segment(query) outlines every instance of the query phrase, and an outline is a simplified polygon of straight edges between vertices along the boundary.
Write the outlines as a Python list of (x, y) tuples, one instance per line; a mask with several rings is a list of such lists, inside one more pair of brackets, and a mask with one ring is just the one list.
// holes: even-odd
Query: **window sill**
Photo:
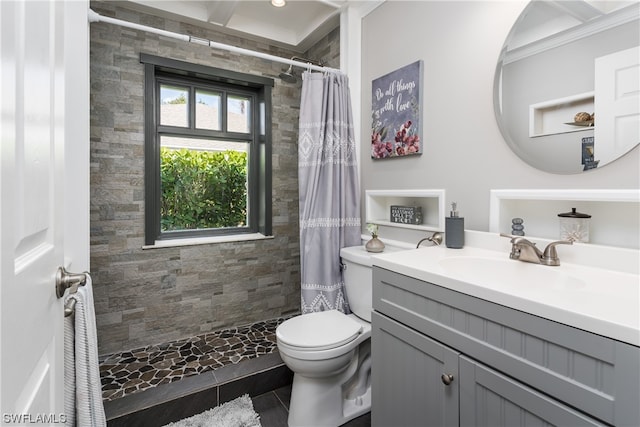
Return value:
[(249, 234), (240, 234), (220, 236), (177, 239), (158, 240), (152, 245), (146, 245), (142, 246), (142, 250), (187, 246), (210, 244), (235, 242), (239, 242), (259, 240), (273, 239), (273, 236), (266, 236), (260, 233), (253, 233)]

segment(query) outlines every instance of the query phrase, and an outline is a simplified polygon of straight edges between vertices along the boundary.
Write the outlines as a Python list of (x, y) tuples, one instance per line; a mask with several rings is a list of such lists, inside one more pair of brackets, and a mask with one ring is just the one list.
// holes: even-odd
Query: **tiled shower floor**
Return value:
[(174, 382), (186, 377), (216, 369), (220, 367), (274, 352), (277, 348), (276, 344), (275, 329), (287, 318), (277, 318), (248, 325), (217, 331), (163, 344), (149, 346), (110, 355), (101, 362), (100, 367), (103, 400), (109, 401), (159, 385)]

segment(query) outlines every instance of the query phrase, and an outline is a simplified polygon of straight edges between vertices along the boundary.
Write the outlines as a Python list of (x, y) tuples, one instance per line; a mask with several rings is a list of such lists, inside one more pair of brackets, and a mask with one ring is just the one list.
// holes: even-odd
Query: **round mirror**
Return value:
[(494, 85), (494, 105), (496, 117), (502, 134), (513, 151), (526, 162), (537, 169), (558, 174), (571, 174), (602, 167), (628, 152), (640, 143), (640, 4), (636, 1), (585, 1), (545, 0), (528, 3), (507, 37), (498, 62)]

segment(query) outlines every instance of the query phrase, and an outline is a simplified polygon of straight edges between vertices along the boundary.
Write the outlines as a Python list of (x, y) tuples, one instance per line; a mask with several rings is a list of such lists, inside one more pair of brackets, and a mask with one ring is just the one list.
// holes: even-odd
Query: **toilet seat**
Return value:
[(318, 351), (332, 349), (343, 345), (356, 339), (361, 332), (363, 328), (361, 324), (342, 313), (336, 310), (326, 311), (306, 314), (289, 319), (282, 323), (276, 330), (277, 339), (282, 343), (299, 351)]

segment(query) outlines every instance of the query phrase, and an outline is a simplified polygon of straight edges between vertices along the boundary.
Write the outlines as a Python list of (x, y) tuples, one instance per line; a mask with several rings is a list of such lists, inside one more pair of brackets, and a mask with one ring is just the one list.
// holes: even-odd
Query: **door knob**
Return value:
[(450, 374), (445, 374), (442, 374), (441, 379), (443, 383), (444, 384), (448, 386), (449, 385), (453, 382), (454, 378), (454, 376)]

